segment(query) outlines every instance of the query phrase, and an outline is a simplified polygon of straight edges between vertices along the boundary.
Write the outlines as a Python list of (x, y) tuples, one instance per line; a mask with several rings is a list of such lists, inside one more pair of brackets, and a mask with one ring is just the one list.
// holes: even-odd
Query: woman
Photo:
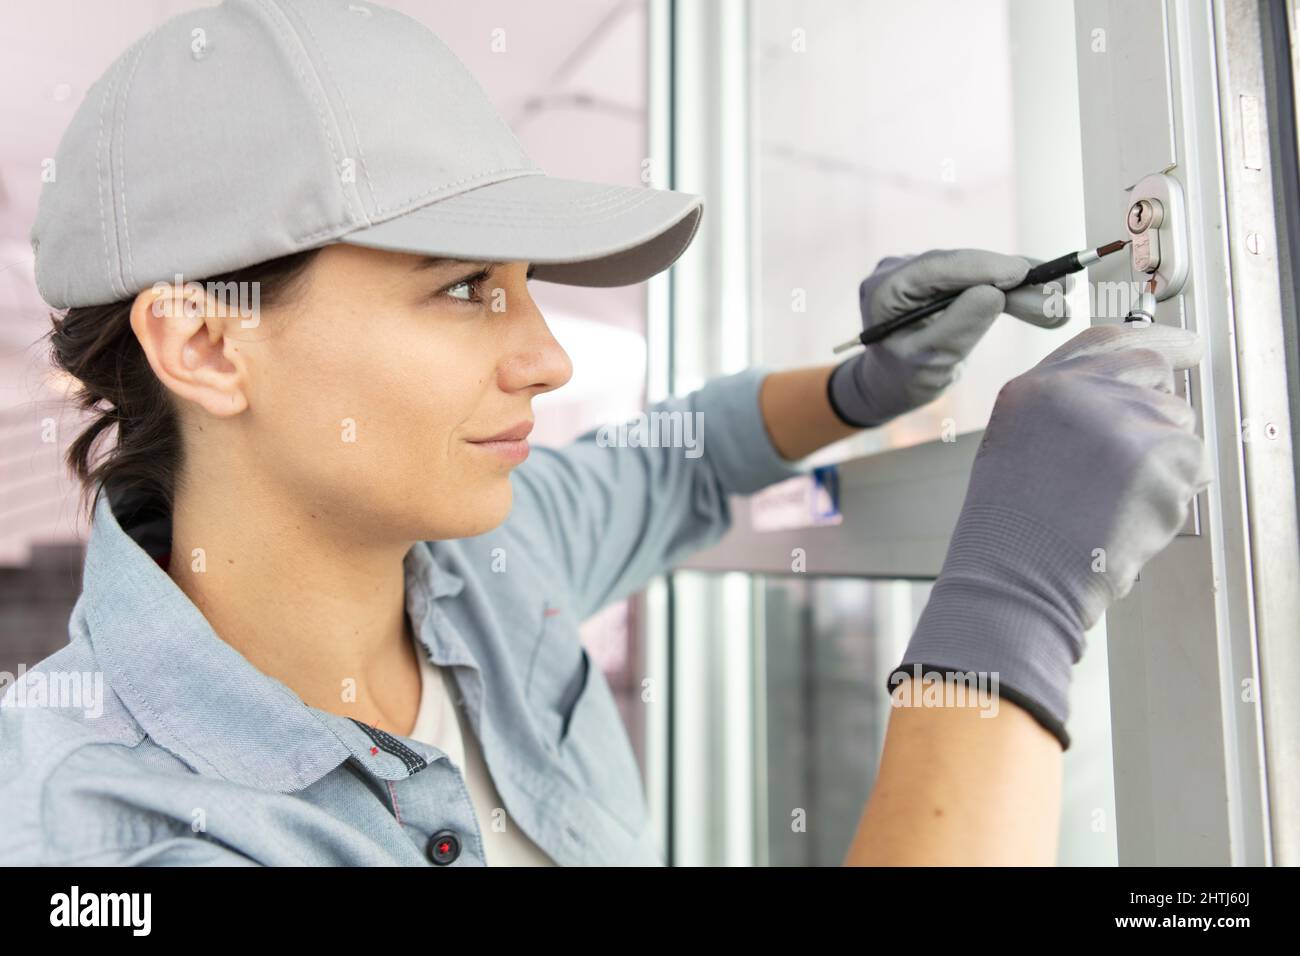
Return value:
[[(51, 864), (658, 864), (635, 763), (607, 685), (578, 642), (578, 622), (719, 537), (729, 525), (728, 499), (798, 473), (809, 452), (931, 400), (1001, 311), (1047, 326), (1032, 293), (1003, 294), (1025, 277), (1025, 259), (972, 250), (884, 262), (861, 286), (863, 323), (874, 324), (950, 290), (968, 289), (941, 314), (834, 367), (728, 375), (654, 410), (703, 422), (703, 454), (672, 447), (609, 446), (595, 430), (563, 450), (526, 447), (534, 396), (564, 386), (572, 369), (528, 293), (527, 278), (607, 286), (640, 281), (672, 264), (695, 234), (698, 197), (553, 179), (536, 170), (465, 70), (425, 28), (381, 7), (356, 3), (233, 0), (170, 21), (127, 51), (90, 93), (65, 137), (33, 231), (38, 282), (55, 318), (54, 360), (85, 386), (81, 401), (101, 415), (69, 452), (95, 508), (83, 587), (67, 646), (25, 675), (0, 708), (0, 861)], [(1195, 337), (1175, 330), (1096, 328), (1070, 342), (1000, 395), (944, 572), (902, 665), (996, 672), (1007, 704), (993, 717), (957, 706), (900, 707), (891, 721), (881, 775), (849, 862), (1051, 861), (1069, 673), (1085, 631), (1172, 535), (1203, 474), (1203, 450), (1172, 387), (1172, 370), (1197, 360)], [(216, 151), (203, 134), (235, 116), (256, 146), (251, 158)], [(114, 444), (95, 462), (91, 446), (112, 425)]]

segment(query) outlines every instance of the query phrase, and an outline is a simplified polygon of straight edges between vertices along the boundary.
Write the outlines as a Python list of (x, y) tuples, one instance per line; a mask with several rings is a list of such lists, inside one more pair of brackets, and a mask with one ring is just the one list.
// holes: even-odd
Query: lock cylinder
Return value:
[(1131, 264), (1134, 272), (1144, 280), (1144, 289), (1151, 292), (1156, 300), (1163, 300), (1180, 292), (1187, 276), (1187, 243), (1182, 184), (1165, 172), (1145, 177), (1132, 188), (1125, 223), (1129, 237)]
[(1160, 227), (1164, 220), (1164, 208), (1158, 199), (1149, 198), (1137, 201), (1130, 208), (1127, 220), (1131, 243), (1131, 253), (1134, 270), (1141, 273), (1154, 273), (1160, 265)]

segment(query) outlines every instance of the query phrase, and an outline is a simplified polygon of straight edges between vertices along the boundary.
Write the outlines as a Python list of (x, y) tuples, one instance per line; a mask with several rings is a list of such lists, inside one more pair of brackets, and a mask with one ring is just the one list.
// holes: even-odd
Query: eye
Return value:
[[(491, 267), (461, 279), (453, 284), (435, 292), (430, 297), (428, 301), (432, 302), (445, 297), (466, 305), (482, 304), (485, 300), (483, 294), (483, 288), (490, 278)], [(536, 267), (531, 265), (526, 275), (526, 279), (531, 280)]]
[(467, 304), (482, 302), (482, 286), (487, 280), (489, 276), (488, 270), (483, 270), (473, 275), (468, 276), (445, 288), (440, 294)]

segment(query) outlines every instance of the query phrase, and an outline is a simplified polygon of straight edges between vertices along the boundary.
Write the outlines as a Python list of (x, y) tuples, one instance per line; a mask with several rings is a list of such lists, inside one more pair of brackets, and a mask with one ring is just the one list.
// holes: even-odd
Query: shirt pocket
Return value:
[(527, 680), (526, 694), (530, 709), (538, 721), (544, 747), (556, 754), (567, 738), (571, 718), (577, 703), (586, 687), (590, 662), (580, 642), (576, 623), (565, 608), (548, 605), (543, 612), (543, 624), (531, 657)]
[(595, 803), (632, 835), (640, 836), (648, 822), (641, 777), (623, 720), (605, 677), (583, 648), (581, 652), (586, 663), (586, 680), (570, 714), (559, 750), (560, 762), (579, 786), (590, 795)]
[(639, 835), (648, 822), (640, 772), (621, 716), (604, 675), (579, 640), (577, 626), (564, 609), (550, 609), (557, 612), (547, 616), (529, 684), (530, 704), (539, 719), (547, 748), (562, 770), (595, 805), (633, 835)]

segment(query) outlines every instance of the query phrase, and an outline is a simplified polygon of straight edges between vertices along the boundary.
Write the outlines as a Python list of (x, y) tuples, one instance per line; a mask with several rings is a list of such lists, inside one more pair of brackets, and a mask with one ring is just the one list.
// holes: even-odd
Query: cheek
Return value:
[(464, 444), (463, 439), (498, 422), (484, 419), (484, 397), (491, 389), (492, 366), (465, 343), (437, 339), (427, 334), (398, 334), (381, 326), (346, 341), (346, 347), (332, 348), (320, 340), (277, 350), (274, 379), (259, 384), (255, 408), (267, 410), (256, 419), (267, 428), (258, 436), (262, 461), (276, 461), (284, 480), (315, 500), (332, 501), (335, 508), (368, 512), (371, 520), (385, 518), (404, 528), (418, 528), (421, 537), (459, 537), (482, 533), (504, 520), (512, 504), (508, 471)]

